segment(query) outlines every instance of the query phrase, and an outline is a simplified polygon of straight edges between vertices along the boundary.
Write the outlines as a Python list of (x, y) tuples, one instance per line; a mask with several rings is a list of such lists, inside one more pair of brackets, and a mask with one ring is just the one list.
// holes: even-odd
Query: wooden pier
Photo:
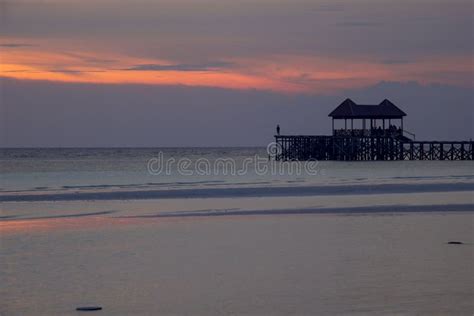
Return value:
[(309, 136), (305, 135), (293, 136), (275, 135), (275, 140), (278, 145), (278, 149), (275, 158), (277, 160), (336, 160), (355, 161), (359, 160), (363, 161), (388, 160), (474, 160), (474, 141), (411, 141), (401, 140), (391, 137), (348, 137), (326, 136)]
[[(330, 114), (332, 118), (332, 135), (323, 136), (305, 135), (274, 135), (277, 146), (274, 157), (277, 160), (341, 160), (345, 161), (406, 160), (474, 160), (473, 141), (417, 141), (414, 134), (403, 130), (403, 118), (406, 114), (389, 101), (385, 100), (378, 105), (358, 105), (348, 98)], [(335, 129), (334, 121), (338, 119), (344, 119), (344, 129)], [(362, 126), (354, 128), (354, 120), (359, 120)], [(400, 120), (399, 126), (392, 125), (393, 120)], [(348, 129), (348, 120), (351, 124)], [(370, 122), (370, 128), (366, 122)]]

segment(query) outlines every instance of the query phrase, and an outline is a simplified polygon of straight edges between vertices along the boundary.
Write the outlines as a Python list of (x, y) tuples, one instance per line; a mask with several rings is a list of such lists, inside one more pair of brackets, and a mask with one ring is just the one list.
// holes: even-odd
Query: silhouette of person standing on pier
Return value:
[(280, 135), (280, 128), (279, 123), (276, 128), (277, 135)]

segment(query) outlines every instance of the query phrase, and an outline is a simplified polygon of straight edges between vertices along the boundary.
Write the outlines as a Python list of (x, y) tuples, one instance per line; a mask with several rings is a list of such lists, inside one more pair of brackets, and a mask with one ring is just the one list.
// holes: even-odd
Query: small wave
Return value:
[(151, 182), (140, 184), (141, 183), (135, 184), (137, 183), (127, 184), (99, 184), (93, 185), (95, 184), (85, 185), (65, 185), (60, 188), (67, 189), (89, 189), (112, 188), (137, 188), (151, 186), (173, 186), (185, 185), (208, 184), (213, 184), (224, 183), (225, 181), (216, 180), (214, 181), (188, 181), (166, 182)]
[(396, 176), (391, 178), (394, 179), (410, 179), (414, 180), (427, 179), (474, 179), (474, 175), (447, 175), (445, 176)]
[(240, 186), (255, 185), (272, 184), (272, 182), (268, 181), (263, 181), (245, 182), (241, 182), (227, 183), (223, 181), (222, 183), (214, 183), (204, 184), (204, 186)]
[(227, 216), (239, 216), (262, 215), (293, 215), (316, 214), (342, 214), (346, 215), (357, 214), (384, 213), (401, 213), (424, 212), (474, 212), (474, 204), (448, 204), (446, 205), (393, 205), (371, 206), (336, 208), (313, 208), (291, 209), (246, 210), (238, 209), (205, 210), (170, 212), (146, 215), (126, 216), (119, 216), (115, 218), (164, 218), (175, 217), (179, 218), (190, 217), (204, 217)]
[(6, 215), (4, 216), (0, 216), (0, 221), (2, 220), (16, 218), (20, 215)]
[(119, 216), (113, 218), (146, 218), (167, 217), (181, 217), (196, 216), (196, 214), (208, 214), (209, 216), (222, 214), (226, 214), (226, 212), (238, 212), (242, 210), (238, 208), (232, 208), (230, 209), (213, 209), (195, 210), (189, 211), (167, 212), (163, 212), (156, 214), (135, 215)]
[(96, 200), (126, 200), (159, 199), (202, 198), (220, 198), (267, 197), (310, 196), (331, 195), (371, 195), (384, 194), (440, 192), (474, 191), (474, 183), (458, 183), (401, 184), (385, 184), (369, 185), (365, 184), (355, 185), (308, 186), (256, 187), (207, 188), (191, 188), (160, 190), (143, 190), (123, 191), (56, 193), (34, 194), (15, 194), (11, 195), (5, 194), (0, 195), (0, 202), (28, 202), (51, 201), (73, 201)]
[(106, 184), (101, 184), (99, 185), (66, 185), (61, 187), (61, 188), (66, 189), (89, 189), (102, 188), (121, 187), (131, 187), (138, 186), (140, 185), (130, 184), (123, 184), (125, 185), (113, 184), (108, 185)]
[(117, 211), (99, 211), (101, 212), (83, 213), (70, 214), (60, 215), (45, 216), (27, 217), (14, 216), (6, 217), (0, 217), (0, 222), (3, 221), (25, 220), (34, 220), (47, 219), (68, 218), (84, 217), (91, 216), (105, 215), (114, 213)]

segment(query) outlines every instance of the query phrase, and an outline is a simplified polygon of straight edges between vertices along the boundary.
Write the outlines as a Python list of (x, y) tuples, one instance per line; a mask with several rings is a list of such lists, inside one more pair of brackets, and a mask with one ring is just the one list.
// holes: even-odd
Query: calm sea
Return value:
[[(77, 306), (102, 306), (102, 315), (339, 315), (343, 314), (406, 315), (418, 314), (471, 315), (474, 310), (474, 273), (472, 264), (474, 192), (474, 163), (469, 161), (319, 162), (274, 162), (264, 148), (131, 148), (97, 149), (74, 148), (70, 149), (0, 149), (0, 315), (76, 315)], [(449, 245), (450, 240), (463, 241), (464, 245)]]
[(211, 188), (247, 186), (341, 185), (397, 183), (415, 184), (420, 182), (445, 183), (472, 182), (474, 178), (474, 163), (469, 161), (337, 162), (320, 161), (306, 166), (302, 163), (277, 163), (270, 159), (265, 148), (87, 148), (39, 149), (0, 149), (0, 190), (4, 193), (46, 191), (64, 192), (88, 189), (136, 189), (204, 187)]

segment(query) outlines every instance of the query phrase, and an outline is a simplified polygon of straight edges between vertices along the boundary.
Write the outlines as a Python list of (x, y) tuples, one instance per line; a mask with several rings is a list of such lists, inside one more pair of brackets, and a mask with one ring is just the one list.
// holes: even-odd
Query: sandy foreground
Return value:
[[(0, 315), (80, 315), (74, 309), (79, 306), (97, 305), (103, 307), (103, 311), (90, 313), (100, 315), (212, 315), (235, 314), (263, 315), (288, 314), (460, 314), (471, 315), (474, 311), (474, 245), (473, 212), (455, 212), (321, 214), (230, 216), (191, 218), (121, 218), (101, 215), (72, 218), (56, 218), (12, 221), (1, 226)], [(463, 241), (464, 245), (448, 245), (452, 240)]]

